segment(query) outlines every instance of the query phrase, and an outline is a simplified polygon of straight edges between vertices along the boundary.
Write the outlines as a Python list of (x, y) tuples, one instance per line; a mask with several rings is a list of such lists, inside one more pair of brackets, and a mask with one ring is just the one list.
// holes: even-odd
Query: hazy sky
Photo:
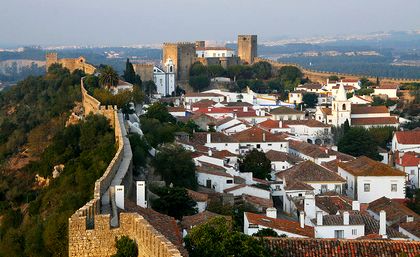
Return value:
[(287, 36), (299, 37), (317, 35), (352, 34), (379, 31), (420, 29), (420, 0), (248, 0), (82, 0), (0, 0), (0, 45), (16, 44), (67, 45), (79, 44), (84, 45), (125, 45), (147, 43), (159, 43), (165, 41), (190, 41), (198, 39), (209, 40), (235, 40), (237, 34), (244, 33), (258, 34), (260, 40), (267, 40)]

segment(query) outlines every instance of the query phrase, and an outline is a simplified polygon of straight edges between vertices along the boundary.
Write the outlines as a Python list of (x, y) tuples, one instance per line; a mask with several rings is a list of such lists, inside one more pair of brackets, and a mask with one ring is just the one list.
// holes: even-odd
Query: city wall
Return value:
[(96, 70), (96, 69), (93, 65), (86, 63), (86, 59), (82, 56), (78, 58), (72, 58), (58, 59), (58, 57), (57, 53), (48, 53), (46, 56), (46, 67), (47, 71), (50, 66), (55, 63), (61, 64), (63, 68), (69, 69), (71, 73), (72, 72), (76, 70), (81, 70), (85, 72), (87, 74), (94, 74)]
[[(326, 83), (327, 78), (331, 76), (335, 75), (339, 77), (344, 77), (347, 79), (357, 79), (365, 77), (372, 81), (376, 83), (376, 77), (371, 77), (363, 75), (354, 74), (340, 73), (321, 71), (314, 70), (305, 68), (298, 64), (290, 63), (282, 63), (268, 59), (260, 58), (255, 58), (255, 62), (265, 61), (270, 63), (275, 71), (278, 71), (281, 67), (286, 66), (294, 66), (300, 69), (304, 75), (304, 77), (308, 77), (312, 81), (322, 83)], [(393, 78), (385, 77), (380, 77), (380, 81), (384, 83), (398, 83), (396, 84), (405, 83), (420, 82), (420, 80), (416, 79)]]
[[(115, 239), (124, 235), (128, 236), (136, 241), (139, 251), (139, 257), (179, 257), (181, 255), (178, 249), (162, 235), (157, 231), (140, 215), (136, 213), (119, 213), (119, 219), (118, 226), (111, 226), (111, 219), (112, 215), (118, 215), (111, 211), (112, 214), (101, 214), (101, 198), (108, 190), (114, 181), (120, 178), (119, 182), (122, 182), (128, 189), (131, 183), (130, 179), (126, 179), (127, 175), (131, 177), (132, 159), (132, 155), (130, 145), (128, 140), (125, 136), (123, 115), (117, 113), (116, 107), (109, 107), (101, 106), (99, 101), (88, 94), (84, 87), (82, 78), (81, 86), (82, 96), (82, 102), (86, 114), (90, 113), (101, 114), (107, 117), (114, 124), (115, 136), (115, 140), (118, 147), (116, 154), (108, 166), (102, 177), (95, 182), (93, 199), (91, 200), (78, 210), (69, 218), (69, 257), (76, 257), (88, 256), (99, 257), (107, 257), (116, 253), (115, 243)], [(111, 198), (111, 205), (115, 206), (115, 199)], [(129, 162), (129, 166), (120, 164)]]

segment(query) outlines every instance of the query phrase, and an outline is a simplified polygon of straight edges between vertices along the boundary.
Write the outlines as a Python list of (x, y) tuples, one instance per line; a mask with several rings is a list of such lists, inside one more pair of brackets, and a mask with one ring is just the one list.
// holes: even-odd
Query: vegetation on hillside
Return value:
[(266, 157), (265, 153), (256, 149), (253, 149), (244, 156), (239, 160), (239, 168), (240, 172), (252, 172), (253, 176), (253, 177), (261, 179), (268, 179), (272, 176), (270, 176), (271, 168), (271, 161)]

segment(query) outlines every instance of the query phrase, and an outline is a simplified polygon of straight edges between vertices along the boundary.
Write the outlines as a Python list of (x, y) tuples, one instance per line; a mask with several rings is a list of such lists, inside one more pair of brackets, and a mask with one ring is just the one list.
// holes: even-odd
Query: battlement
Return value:
[(193, 42), (189, 42), (183, 41), (181, 42), (164, 42), (163, 45), (166, 46), (193, 46), (195, 47), (196, 44)]
[(96, 70), (96, 69), (93, 65), (86, 63), (86, 58), (82, 56), (81, 56), (77, 58), (72, 58), (58, 59), (58, 54), (55, 52), (51, 52), (46, 54), (46, 67), (47, 71), (50, 66), (55, 63), (61, 64), (63, 68), (69, 69), (71, 73), (75, 70), (81, 70), (85, 72), (87, 74), (94, 74)]

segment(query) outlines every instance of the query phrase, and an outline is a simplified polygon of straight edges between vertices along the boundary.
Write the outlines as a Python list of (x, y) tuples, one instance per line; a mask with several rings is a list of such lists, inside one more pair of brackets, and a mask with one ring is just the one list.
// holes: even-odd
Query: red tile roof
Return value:
[(311, 161), (305, 161), (283, 171), (277, 173), (276, 176), (279, 178), (285, 178), (287, 182), (290, 181), (310, 182), (326, 182), (324, 181), (342, 183), (346, 181), (342, 177), (335, 173)]
[(371, 159), (365, 156), (361, 156), (352, 161), (346, 162), (342, 162), (338, 163), (338, 166), (348, 172), (356, 176), (405, 176), (404, 172), (397, 170), (385, 164)]
[(339, 211), (348, 211), (352, 210), (352, 200), (349, 198), (343, 195), (338, 194), (334, 192), (328, 192), (323, 194), (315, 196), (315, 202), (317, 207), (326, 212), (329, 214), (335, 214)]
[(259, 127), (267, 129), (280, 128), (280, 122), (282, 125), (281, 129), (282, 128), (287, 128), (287, 127), (284, 122), (280, 121), (272, 120), (273, 119), (268, 119), (258, 124)]
[(314, 237), (315, 233), (314, 232), (314, 228), (311, 226), (305, 226), (302, 229), (299, 222), (292, 221), (288, 220), (271, 218), (261, 214), (257, 214), (248, 212), (244, 212), (250, 224), (255, 224), (266, 227), (283, 231), (303, 236), (310, 237)]
[(181, 227), (184, 229), (188, 230), (195, 226), (200, 225), (215, 217), (225, 217), (229, 222), (232, 218), (229, 216), (225, 216), (218, 214), (205, 210), (204, 212), (198, 213), (194, 215), (188, 216), (184, 216), (181, 222)]
[(331, 115), (332, 113), (332, 109), (330, 108), (322, 108), (321, 111), (326, 115)]
[(391, 117), (382, 117), (362, 118), (352, 118), (351, 120), (351, 124), (354, 125), (393, 125), (398, 124), (398, 118), (394, 116), (389, 116)]
[(420, 216), (403, 204), (393, 200), (385, 197), (382, 197), (370, 203), (369, 204), (367, 209), (379, 215), (380, 211), (382, 210), (386, 211), (386, 218), (390, 225), (401, 223), (407, 221), (407, 216), (412, 216), (416, 220), (420, 220)]
[(355, 83), (360, 81), (357, 79), (342, 79), (342, 82), (345, 83)]
[(267, 209), (265, 208), (273, 207), (273, 202), (271, 199), (267, 199), (258, 197), (245, 194), (242, 194), (242, 198), (244, 201), (260, 208)]
[(199, 173), (201, 173), (213, 175), (226, 177), (231, 178), (233, 178), (233, 176), (227, 173), (225, 169), (216, 165), (212, 165), (204, 162), (200, 162), (201, 166), (197, 166), (196, 168), (196, 172)]
[(383, 84), (385, 85), (381, 85), (380, 84), (379, 89), (398, 89), (399, 87), (399, 85), (397, 84)]
[(246, 130), (237, 133), (232, 136), (236, 141), (241, 142), (287, 142), (287, 141), (284, 136), (285, 135), (277, 134), (273, 134), (260, 128), (254, 126)]
[(412, 234), (419, 238), (420, 238), (420, 221), (412, 221), (414, 222), (409, 222), (401, 223), (399, 226), (407, 231)]
[(224, 97), (223, 95), (215, 93), (195, 93), (191, 92), (193, 93), (188, 93), (183, 96), (185, 97)]
[(265, 153), (265, 154), (268, 159), (273, 162), (278, 161), (284, 162), (288, 162), (291, 164), (296, 164), (303, 161), (304, 160), (294, 155), (284, 152), (277, 151), (273, 150), (270, 150)]
[(211, 136), (211, 143), (233, 143), (238, 141), (235, 139), (222, 133), (218, 132), (197, 132), (195, 133), (194, 133), (191, 141), (195, 142), (196, 143), (201, 144), (203, 145), (207, 143), (207, 134), (210, 134)]
[[(271, 238), (266, 241), (270, 248), (276, 248), (282, 251), (282, 256), (287, 257), (347, 257), (396, 257), (401, 256), (414, 257), (418, 257), (420, 250), (420, 242), (387, 240), (348, 240), (326, 239), (285, 238)], [(400, 255), (403, 253), (407, 255)]]
[(332, 126), (323, 123), (319, 121), (312, 119), (308, 120), (288, 120), (284, 121), (285, 125), (291, 127), (289, 126), (298, 125), (303, 125), (309, 127), (320, 128), (318, 127), (325, 128), (330, 127)]
[(411, 152), (407, 152), (401, 157), (401, 161), (400, 158), (396, 158), (396, 163), (404, 167), (414, 166), (418, 166), (420, 163), (420, 153)]
[(199, 202), (206, 202), (208, 199), (208, 195), (203, 193), (198, 192), (188, 189), (187, 190), (188, 194), (194, 201)]
[(301, 141), (290, 140), (289, 143), (289, 148), (294, 150), (307, 156), (314, 158), (327, 158), (331, 155), (335, 155), (335, 153), (328, 149), (317, 145)]
[(372, 106), (356, 105), (352, 104), (351, 109), (351, 113), (354, 114), (363, 114), (382, 113), (389, 113), (389, 111), (387, 107), (385, 106)]
[(232, 112), (230, 109), (221, 107), (210, 107), (206, 108), (200, 108), (196, 110), (193, 111), (196, 113), (224, 113), (228, 114)]
[(273, 108), (270, 112), (270, 114), (279, 115), (294, 115), (292, 114), (304, 115), (305, 113), (288, 107), (282, 106), (279, 107), (274, 109)]
[(228, 193), (234, 191), (238, 189), (243, 188), (247, 186), (246, 184), (239, 184), (241, 185), (237, 185), (230, 188), (224, 190), (224, 193)]
[(399, 131), (395, 132), (396, 140), (397, 138), (398, 143), (403, 144), (420, 144), (420, 130), (412, 130), (410, 131)]

